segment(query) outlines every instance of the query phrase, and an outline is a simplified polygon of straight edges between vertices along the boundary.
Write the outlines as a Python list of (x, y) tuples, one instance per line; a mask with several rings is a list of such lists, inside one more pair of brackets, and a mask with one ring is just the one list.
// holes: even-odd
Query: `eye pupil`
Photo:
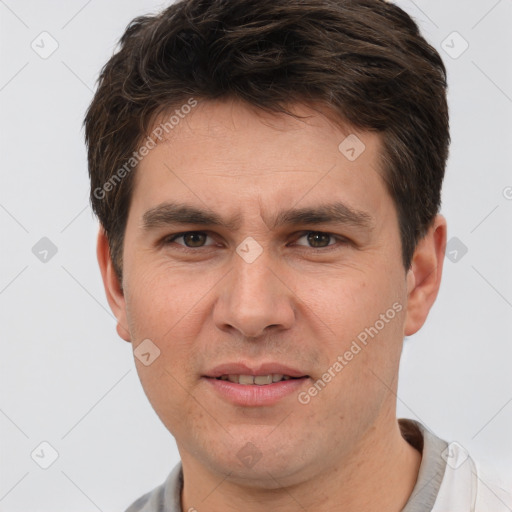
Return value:
[[(201, 238), (204, 238), (205, 235), (202, 233), (188, 233), (182, 236), (187, 246), (196, 247), (200, 247), (201, 245)], [(189, 244), (190, 238), (196, 238), (194, 237), (199, 237), (199, 242), (197, 245), (192, 239), (192, 243), (191, 245)], [(197, 238), (195, 240), (197, 243)]]
[(308, 234), (308, 240), (313, 246), (317, 246), (315, 244), (320, 241), (321, 244), (322, 239), (328, 243), (320, 246), (324, 247), (328, 244), (330, 237), (330, 235), (325, 233), (312, 232)]

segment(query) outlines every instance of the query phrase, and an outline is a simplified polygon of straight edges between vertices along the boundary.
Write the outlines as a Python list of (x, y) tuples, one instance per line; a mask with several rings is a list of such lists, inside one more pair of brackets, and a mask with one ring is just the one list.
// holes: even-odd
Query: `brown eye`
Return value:
[(204, 242), (204, 241), (207, 237), (208, 236), (203, 233), (191, 232), (193, 233), (188, 233), (183, 235), (183, 239), (188, 247), (201, 247)]
[[(331, 234), (322, 232), (305, 232), (298, 240), (305, 238), (310, 248), (319, 249), (330, 246), (336, 245), (328, 242), (333, 239), (337, 239), (342, 242), (344, 240)], [(305, 245), (303, 244), (297, 244), (300, 245)]]
[(306, 235), (309, 243), (315, 248), (329, 246), (329, 241), (332, 237), (328, 233), (315, 232), (311, 232)]
[(199, 248), (205, 246), (205, 242), (208, 237), (207, 233), (193, 231), (195, 232), (188, 232), (182, 233), (168, 237), (164, 240), (164, 244), (168, 245), (174, 242), (179, 239), (183, 239), (183, 243), (178, 243), (178, 245), (183, 245), (188, 248)]

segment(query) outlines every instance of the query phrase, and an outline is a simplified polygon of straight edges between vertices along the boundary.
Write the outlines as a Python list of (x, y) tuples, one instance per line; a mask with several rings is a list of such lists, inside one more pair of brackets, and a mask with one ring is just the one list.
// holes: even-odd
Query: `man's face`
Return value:
[[(395, 421), (395, 388), (403, 338), (408, 287), (402, 260), (397, 214), (380, 172), (377, 158), (382, 148), (379, 136), (365, 131), (356, 134), (366, 147), (360, 155), (351, 138), (339, 146), (354, 131), (341, 131), (324, 117), (304, 106), (296, 106), (295, 113), (312, 116), (301, 121), (288, 117), (259, 114), (238, 102), (201, 102), (167, 137), (144, 158), (137, 169), (125, 237), (123, 270), (124, 310), (120, 322), (126, 322), (134, 350), (144, 341), (152, 354), (157, 346), (161, 354), (148, 366), (135, 359), (142, 385), (157, 414), (176, 439), (183, 464), (196, 464), (235, 478), (269, 482), (269, 474), (281, 483), (323, 470), (329, 470)], [(201, 223), (198, 218), (169, 224), (170, 216), (154, 210), (166, 204), (183, 205), (212, 214), (231, 226)], [(284, 374), (279, 364), (304, 377), (262, 386), (215, 379), (220, 374)], [(341, 203), (340, 216), (332, 220), (289, 214), (297, 210), (315, 210)], [(248, 370), (223, 367), (244, 364)]]

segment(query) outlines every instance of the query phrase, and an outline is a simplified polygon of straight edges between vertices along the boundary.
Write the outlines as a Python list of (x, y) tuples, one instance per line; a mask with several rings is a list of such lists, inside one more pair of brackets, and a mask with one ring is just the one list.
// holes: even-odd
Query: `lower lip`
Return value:
[(275, 404), (285, 397), (299, 390), (309, 379), (309, 377), (281, 381), (265, 385), (245, 385), (217, 379), (204, 377), (203, 379), (207, 381), (220, 396), (236, 405), (243, 406), (267, 406)]

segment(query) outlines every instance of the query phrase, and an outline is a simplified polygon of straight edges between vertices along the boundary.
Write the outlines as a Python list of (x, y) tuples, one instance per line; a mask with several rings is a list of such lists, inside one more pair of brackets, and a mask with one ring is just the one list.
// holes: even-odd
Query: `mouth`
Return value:
[(207, 383), (206, 392), (212, 394), (212, 400), (220, 399), (233, 405), (246, 407), (251, 406), (269, 406), (278, 404), (298, 393), (313, 381), (311, 377), (298, 367), (284, 365), (276, 361), (270, 361), (258, 363), (237, 361), (230, 363), (225, 363), (211, 369), (207, 374), (203, 375), (203, 382)]
[(288, 380), (297, 380), (309, 377), (310, 376), (296, 377), (288, 375), (275, 373), (273, 374), (259, 375), (237, 374), (224, 374), (218, 377), (211, 377), (217, 380), (227, 381), (236, 384), (247, 385), (265, 386)]
[(256, 407), (275, 406), (296, 395), (311, 383), (311, 378), (307, 375), (299, 377), (278, 373), (271, 373), (263, 375), (256, 375), (227, 373), (216, 377), (203, 377), (204, 381), (208, 384), (207, 393), (213, 392), (212, 400), (220, 399), (232, 405), (246, 407)]

